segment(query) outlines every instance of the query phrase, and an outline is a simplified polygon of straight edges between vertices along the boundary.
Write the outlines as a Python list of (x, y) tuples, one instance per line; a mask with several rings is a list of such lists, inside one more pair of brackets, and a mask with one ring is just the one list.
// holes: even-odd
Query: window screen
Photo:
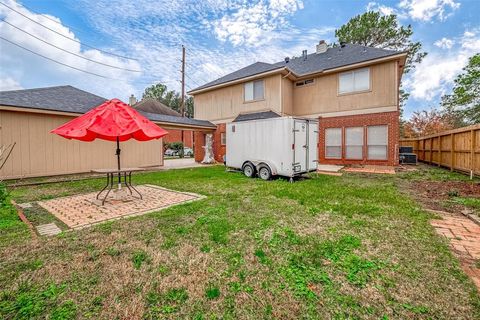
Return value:
[(370, 89), (370, 83), (369, 74), (370, 68), (364, 68), (353, 71), (342, 73), (339, 76), (339, 93), (347, 93), (359, 91), (364, 91)]
[(345, 151), (347, 159), (363, 159), (363, 153), (364, 131), (364, 127), (349, 127), (345, 129), (346, 150)]
[(264, 81), (262, 80), (258, 80), (256, 81), (248, 82), (244, 84), (244, 90), (245, 98), (244, 96), (245, 101), (260, 100), (264, 98)]
[(254, 99), (256, 100), (263, 99), (264, 97), (264, 84), (263, 80), (259, 80), (254, 82)]
[(368, 159), (375, 160), (387, 160), (388, 132), (388, 128), (385, 124), (381, 126), (369, 126), (367, 129)]
[(342, 129), (340, 128), (327, 128), (329, 129), (325, 129), (325, 157), (328, 158), (341, 158), (342, 156)]
[(249, 83), (245, 83), (244, 87), (245, 97), (245, 101), (249, 101), (253, 100), (254, 94), (254, 89), (253, 82), (247, 82)]

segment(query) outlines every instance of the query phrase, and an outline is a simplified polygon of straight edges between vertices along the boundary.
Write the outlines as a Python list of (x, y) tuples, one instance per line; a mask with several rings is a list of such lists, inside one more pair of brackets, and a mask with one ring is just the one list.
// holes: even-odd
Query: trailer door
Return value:
[(306, 120), (294, 120), (294, 161), (293, 165), (294, 173), (303, 172), (307, 171), (308, 147), (307, 141), (308, 131), (308, 126)]
[(319, 129), (318, 125), (319, 125), (318, 121), (313, 121), (309, 120), (308, 123), (308, 160), (307, 158), (308, 164), (308, 168), (306, 168), (310, 171), (316, 170), (318, 165), (318, 137)]

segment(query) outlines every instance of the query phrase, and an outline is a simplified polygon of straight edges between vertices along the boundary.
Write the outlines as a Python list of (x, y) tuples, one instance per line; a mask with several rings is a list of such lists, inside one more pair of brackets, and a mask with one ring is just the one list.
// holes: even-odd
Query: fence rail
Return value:
[(417, 154), (418, 160), (427, 163), (445, 167), (455, 170), (467, 173), (471, 175), (480, 175), (480, 124), (452, 130), (428, 136), (418, 138), (400, 139), (400, 146), (409, 146), (413, 147), (413, 152)]

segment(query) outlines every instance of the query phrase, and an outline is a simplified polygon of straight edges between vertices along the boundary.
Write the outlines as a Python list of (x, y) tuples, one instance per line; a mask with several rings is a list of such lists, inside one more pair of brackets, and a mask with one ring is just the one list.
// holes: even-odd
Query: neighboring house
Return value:
[[(279, 116), (292, 116), (319, 119), (319, 164), (365, 164), (394, 165), (398, 164), (397, 152), (399, 135), (399, 88), (407, 53), (349, 44), (328, 48), (324, 41), (320, 41), (314, 54), (307, 54), (306, 50), (298, 57), (271, 64), (260, 62), (255, 63), (197, 88), (187, 93), (194, 96), (195, 110), (195, 118), (210, 121), (218, 125), (214, 135), (214, 153), (217, 161), (221, 161), (229, 142), (225, 140), (225, 124), (234, 120), (251, 119)], [(202, 145), (205, 138), (204, 133), (197, 133), (194, 140)], [(195, 156), (196, 160), (203, 159), (203, 150), (197, 148)]]
[[(103, 103), (106, 99), (71, 86), (60, 86), (43, 88), (0, 92), (0, 145), (8, 145), (13, 142), (17, 142), (13, 152), (0, 173), (0, 180), (5, 179), (77, 173), (88, 172), (93, 169), (116, 167), (115, 144), (109, 141), (97, 140), (90, 142), (84, 142), (66, 139), (54, 134), (50, 133), (51, 130)], [(126, 167), (137, 167), (158, 166), (163, 164), (162, 139), (144, 142), (133, 140), (122, 142), (122, 164)], [(181, 129), (213, 131), (216, 126), (207, 121), (202, 121), (170, 115), (160, 115), (141, 111), (142, 114), (168, 131)]]
[[(145, 98), (138, 102), (137, 103), (133, 94), (130, 98), (130, 102), (131, 106), (140, 111), (157, 114), (168, 115), (172, 116), (181, 117), (180, 113), (174, 110), (157, 100), (152, 98)], [(193, 148), (193, 136), (194, 134), (192, 130), (169, 130), (169, 134), (163, 138), (164, 143), (169, 143), (183, 141), (185, 147)]]

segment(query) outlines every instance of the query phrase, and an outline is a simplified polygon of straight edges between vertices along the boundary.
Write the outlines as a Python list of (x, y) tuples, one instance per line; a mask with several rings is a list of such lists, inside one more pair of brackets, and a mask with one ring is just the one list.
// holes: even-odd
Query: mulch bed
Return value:
[(464, 206), (457, 204), (452, 204), (448, 206), (445, 206), (445, 201), (453, 197), (467, 197), (480, 198), (480, 184), (471, 182), (461, 181), (415, 181), (410, 184), (410, 188), (414, 197), (427, 207), (427, 208), (435, 210), (442, 210), (452, 212), (464, 209)]

